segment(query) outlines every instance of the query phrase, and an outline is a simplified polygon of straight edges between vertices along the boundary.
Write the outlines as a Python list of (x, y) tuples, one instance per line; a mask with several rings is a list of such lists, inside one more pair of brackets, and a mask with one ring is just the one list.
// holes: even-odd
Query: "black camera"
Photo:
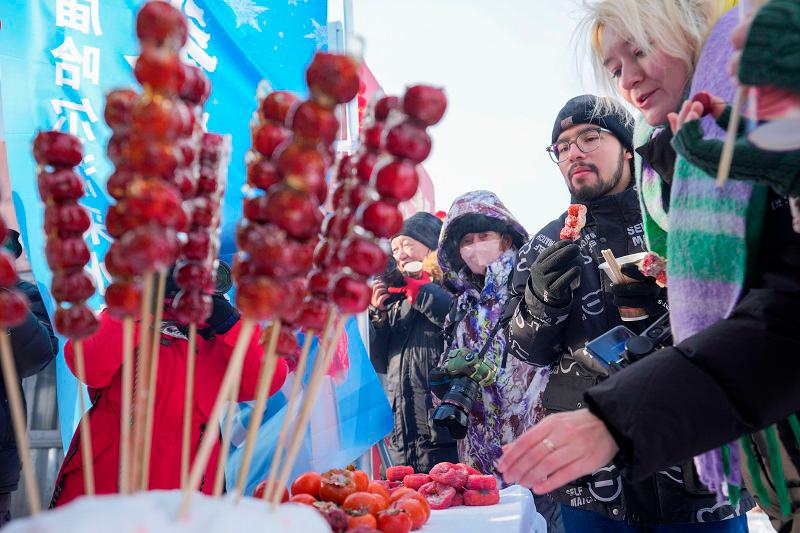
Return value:
[(669, 319), (669, 313), (665, 313), (651, 324), (641, 335), (637, 335), (624, 326), (618, 326), (598, 337), (586, 343), (586, 351), (592, 359), (596, 361), (610, 373), (614, 373), (659, 349), (672, 344), (672, 337)]

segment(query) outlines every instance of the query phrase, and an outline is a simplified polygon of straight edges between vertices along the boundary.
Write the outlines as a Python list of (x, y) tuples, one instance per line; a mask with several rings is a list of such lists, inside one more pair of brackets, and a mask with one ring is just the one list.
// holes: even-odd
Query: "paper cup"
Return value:
[[(642, 308), (623, 307), (621, 306), (618, 308), (622, 321), (636, 321), (648, 318), (649, 316), (646, 310)], [(615, 258), (620, 268), (630, 264), (640, 264), (643, 259), (648, 255), (644, 252), (632, 254)], [(611, 270), (606, 261), (599, 265), (600, 270), (604, 272), (612, 282), (614, 281), (612, 275)], [(638, 281), (623, 274), (623, 279), (617, 282), (625, 284), (638, 282)]]

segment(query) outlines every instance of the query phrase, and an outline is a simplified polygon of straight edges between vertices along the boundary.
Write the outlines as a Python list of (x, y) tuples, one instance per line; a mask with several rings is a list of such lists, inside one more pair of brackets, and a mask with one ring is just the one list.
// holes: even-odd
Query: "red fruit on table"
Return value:
[(405, 511), (398, 509), (389, 509), (378, 513), (377, 519), (378, 529), (383, 533), (407, 533), (412, 530), (413, 523), (411, 517)]
[[(80, 302), (89, 298), (95, 294), (96, 289), (95, 284), (91, 276), (84, 269), (63, 271), (54, 272), (51, 285), (51, 293), (57, 302), (67, 301), (72, 302)], [(2, 278), (0, 278), (0, 283), (2, 283)]]
[(272, 121), (283, 127), (287, 122), (287, 118), (293, 105), (301, 99), (298, 96), (288, 91), (273, 91), (266, 96), (261, 103), (260, 108), (261, 117), (265, 120)]
[(438, 88), (425, 85), (418, 85), (407, 88), (403, 100), (403, 110), (409, 116), (427, 126), (431, 126), (439, 122), (445, 113), (447, 105), (447, 100), (443, 90)]
[(385, 146), (387, 151), (396, 156), (408, 159), (415, 163), (420, 163), (426, 159), (430, 153), (432, 144), (431, 139), (424, 128), (407, 121), (396, 125), (391, 128), (386, 132), (385, 141)]
[(247, 163), (246, 177), (248, 185), (254, 188), (266, 191), (273, 185), (279, 183), (281, 179), (274, 164), (268, 159), (260, 157)]
[(164, 1), (157, 0), (146, 3), (140, 10), (136, 19), (136, 31), (138, 39), (144, 44), (168, 47), (176, 51), (186, 43), (188, 35), (188, 26), (185, 18), (181, 11)]
[(213, 307), (212, 296), (200, 290), (181, 290), (176, 295), (172, 303), (172, 310), (178, 320), (185, 324), (201, 324), (211, 315)]
[(326, 300), (310, 299), (305, 302), (299, 319), (296, 323), (307, 331), (313, 331), (318, 333), (323, 331), (326, 325), (330, 312), (330, 307)]
[(194, 261), (182, 261), (177, 264), (174, 270), (173, 275), (176, 285), (182, 289), (212, 292), (215, 287), (215, 282), (213, 274), (208, 265)]
[(412, 524), (412, 530), (418, 530), (428, 521), (429, 506), (424, 498), (419, 499), (413, 498), (406, 498), (393, 502), (388, 509), (393, 510), (399, 510), (404, 512), (411, 518)]
[(479, 475), (477, 476), (483, 475), (480, 471), (464, 463), (458, 463), (456, 464), (460, 466), (467, 470), (468, 474), (471, 475)]
[(394, 466), (386, 468), (386, 476), (388, 481), (395, 481), (402, 482), (407, 475), (413, 475), (414, 471), (413, 467), (409, 466), (401, 465)]
[(196, 66), (183, 64), (185, 80), (179, 91), (180, 98), (193, 105), (203, 105), (207, 100), (210, 95), (211, 89), (211, 82), (203, 69)]
[(438, 510), (449, 508), (452, 504), (457, 491), (453, 487), (433, 481), (420, 487), (418, 491), (429, 503), (431, 509)]
[[(276, 482), (269, 480), (263, 480), (258, 484), (254, 490), (253, 494), (253, 498), (259, 499), (262, 498), (268, 486), (270, 487), (275, 486)], [(284, 492), (281, 498), (281, 503), (289, 502), (289, 494), (288, 490), (284, 489)]]
[(464, 505), (471, 506), (485, 506), (497, 504), (500, 500), (499, 492), (497, 489), (485, 490), (474, 490), (468, 489), (463, 492)]
[(492, 475), (469, 475), (466, 482), (465, 487), (466, 489), (477, 490), (497, 490), (497, 479)]
[(186, 259), (202, 261), (210, 258), (212, 250), (212, 238), (207, 230), (200, 230), (198, 231), (192, 231), (188, 232), (186, 242), (183, 243), (181, 252)]
[(0, 287), (4, 288), (14, 286), (18, 278), (14, 264), (14, 259), (7, 251), (2, 251), (0, 254)]
[(290, 237), (303, 241), (315, 236), (319, 232), (322, 216), (316, 203), (309, 195), (304, 192), (285, 187), (270, 193), (267, 198), (267, 202), (265, 207), (266, 221), (276, 225), (285, 231)]
[(292, 144), (285, 147), (276, 154), (277, 160), (276, 165), (278, 172), (289, 187), (317, 197), (318, 202), (324, 202), (327, 195), (327, 184), (325, 179), (327, 171), (326, 161), (322, 154), (316, 149), (302, 146), (298, 144)]
[(376, 101), (374, 108), (374, 116), (376, 121), (386, 121), (391, 111), (402, 108), (402, 103), (399, 97), (395, 96), (384, 96)]
[(283, 127), (272, 122), (265, 122), (256, 128), (253, 134), (253, 138), (252, 142), (254, 149), (264, 156), (268, 158), (272, 157), (276, 149), (288, 140), (291, 136), (291, 132)]
[(366, 127), (362, 130), (363, 146), (372, 151), (379, 151), (381, 148), (383, 134), (385, 126), (385, 122), (378, 121)]
[(463, 493), (461, 493), (457, 492), (451, 504), (451, 507), (463, 506), (464, 504), (464, 500)]
[[(105, 300), (110, 313), (117, 318), (137, 317), (140, 311), (141, 301), (141, 292), (142, 288), (139, 282), (133, 281), (115, 281), (108, 285), (105, 292)], [(108, 253), (105, 261), (108, 263)]]
[(357, 222), (361, 224), (363, 228), (371, 232), (379, 237), (390, 238), (397, 234), (402, 229), (403, 219), (402, 215), (396, 205), (390, 201), (384, 200), (378, 200), (362, 206), (357, 217)]
[[(310, 495), (319, 499), (321, 482), (321, 474), (317, 472), (311, 471), (299, 475), (291, 484), (291, 495), (306, 494)], [(293, 333), (292, 336), (294, 338)]]
[(52, 204), (47, 206), (44, 211), (44, 231), (47, 235), (62, 237), (80, 237), (91, 227), (92, 223), (86, 208), (77, 203), (70, 202), (61, 204)]
[(60, 307), (56, 310), (54, 318), (54, 323), (56, 330), (65, 336), (75, 340), (79, 340), (93, 335), (97, 330), (99, 326), (99, 322), (93, 311), (89, 307), (84, 304), (80, 304), (67, 307)]
[(414, 490), (417, 490), (423, 485), (430, 482), (432, 480), (428, 474), (409, 474), (403, 477), (403, 485)]
[(374, 152), (364, 152), (359, 155), (357, 164), (356, 165), (356, 177), (362, 182), (369, 183), (375, 166), (378, 160), (378, 154)]
[(290, 503), (295, 503), (313, 506), (318, 500), (314, 497), (308, 494), (298, 494), (290, 497), (289, 500)]
[(333, 533), (343, 533), (348, 530), (348, 515), (334, 503), (323, 501), (313, 503), (313, 506), (323, 517), (327, 522), (330, 528)]
[(143, 86), (153, 92), (169, 95), (177, 94), (184, 83), (186, 75), (178, 55), (174, 52), (146, 45), (142, 49), (134, 68), (134, 76)]
[(187, 116), (194, 117), (188, 110), (186, 105), (179, 100), (159, 97), (145, 98), (134, 106), (132, 113), (132, 125), (137, 134), (144, 135), (152, 139), (174, 141), (183, 131), (186, 126)]
[(320, 481), (320, 499), (340, 505), (341, 505), (349, 495), (355, 493), (357, 488), (351, 472), (344, 469), (332, 469), (322, 474)]
[(104, 114), (105, 123), (113, 130), (126, 130), (131, 127), (132, 119), (131, 113), (138, 95), (133, 89), (116, 89), (107, 93)]
[(357, 95), (359, 87), (359, 75), (360, 67), (359, 63), (349, 56), (322, 52), (317, 52), (314, 57), (306, 72), (306, 81), (313, 96), (329, 107), (333, 107), (333, 104), (342, 104), (350, 101)]
[(114, 241), (109, 248), (104, 259), (106, 270), (111, 276), (122, 278), (129, 278), (137, 274), (125, 260), (123, 256), (123, 247), (119, 241)]
[(287, 125), (295, 134), (300, 136), (309, 141), (329, 144), (335, 141), (338, 135), (339, 129), (339, 122), (333, 110), (323, 106), (314, 101), (304, 101), (294, 106), (290, 112)]
[[(127, 191), (129, 186), (137, 176), (127, 168), (122, 167), (117, 169), (108, 177), (106, 184), (106, 188), (108, 192), (114, 199), (119, 200), (123, 199), (128, 195)], [(83, 191), (83, 186), (81, 182), (81, 191)]]
[(84, 189), (83, 180), (72, 168), (58, 168), (52, 171), (43, 171), (39, 173), (38, 180), (38, 184), (40, 197), (44, 200), (49, 199), (56, 202), (61, 202), (81, 199), (84, 194)]
[(27, 318), (29, 303), (25, 295), (21, 292), (15, 289), (8, 290), (0, 290), (0, 328), (8, 328), (16, 326), (24, 322)]
[(279, 282), (264, 277), (244, 278), (239, 280), (238, 289), (236, 296), (236, 306), (246, 318), (254, 320), (265, 320), (275, 318), (279, 313), (281, 309), (284, 289)]
[(429, 474), (432, 480), (442, 484), (458, 488), (463, 488), (466, 483), (469, 474), (466, 469), (456, 464), (447, 462), (443, 462), (436, 465), (431, 469)]
[(81, 141), (76, 137), (70, 134), (56, 131), (40, 131), (35, 138), (33, 142), (33, 154), (36, 162), (42, 165), (67, 166), (76, 166), (80, 164), (83, 158)]
[(404, 160), (396, 160), (378, 168), (375, 178), (375, 187), (377, 191), (382, 197), (400, 202), (413, 198), (417, 191), (419, 184), (419, 178), (414, 164)]
[(362, 279), (355, 278), (348, 275), (343, 275), (334, 281), (332, 292), (332, 300), (341, 311), (348, 314), (355, 314), (366, 310), (369, 305), (371, 299), (372, 291), (371, 287)]
[(64, 239), (56, 238), (52, 238), (48, 239), (45, 247), (45, 252), (48, 264), (53, 271), (81, 268), (90, 261), (90, 254), (87, 245), (82, 237), (69, 237)]
[(169, 267), (176, 261), (179, 250), (179, 244), (176, 233), (172, 230), (153, 226), (139, 226), (125, 234), (120, 241), (122, 243), (124, 260), (130, 264), (134, 271), (142, 273), (160, 271)]
[(205, 167), (201, 167), (197, 181), (197, 194), (208, 196), (214, 194), (219, 189), (219, 178), (215, 170)]
[(355, 237), (351, 237), (342, 243), (339, 253), (339, 258), (342, 264), (349, 267), (355, 272), (363, 276), (368, 277), (382, 273), (386, 268), (388, 260), (387, 253), (376, 243), (363, 238)]

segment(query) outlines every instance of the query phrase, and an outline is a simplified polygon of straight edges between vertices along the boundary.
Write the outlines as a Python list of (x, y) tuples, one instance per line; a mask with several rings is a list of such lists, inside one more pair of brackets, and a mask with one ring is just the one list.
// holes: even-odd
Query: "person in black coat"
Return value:
[[(19, 279), (15, 286), (24, 293), (30, 302), (30, 306), (25, 322), (9, 330), (10, 339), (17, 371), (21, 379), (35, 375), (51, 362), (58, 352), (58, 344), (39, 290), (31, 283)], [(17, 490), (20, 477), (21, 465), (14, 435), (10, 409), (4, 382), (0, 380), (0, 526), (11, 520), (9, 506), (12, 493)], [(10, 230), (6, 247), (19, 258), (21, 247), (18, 240), (20, 236), (15, 230)]]
[(430, 260), (436, 248), (442, 224), (435, 216), (423, 212), (414, 215), (406, 220), (401, 232), (392, 239), (392, 254), (396, 264), (396, 270), (375, 283), (370, 311), (370, 357), (377, 373), (386, 375), (387, 391), (394, 415), (394, 428), (389, 437), (389, 451), (393, 464), (411, 466), (418, 472), (427, 472), (440, 461), (458, 462), (456, 444), (447, 431), (432, 425), (430, 416), (433, 410), (432, 397), (429, 382), (429, 373), (437, 365), (444, 346), (442, 326), (451, 304), (451, 296), (438, 283), (441, 273), (435, 260)]

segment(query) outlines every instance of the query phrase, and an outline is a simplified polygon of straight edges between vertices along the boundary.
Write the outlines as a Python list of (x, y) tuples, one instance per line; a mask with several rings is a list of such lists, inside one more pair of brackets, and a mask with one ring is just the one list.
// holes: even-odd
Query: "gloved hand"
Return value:
[(657, 299), (661, 289), (656, 283), (655, 278), (642, 274), (634, 263), (621, 267), (621, 270), (624, 275), (637, 281), (636, 282), (624, 284), (613, 284), (611, 288), (614, 299), (616, 307), (640, 308), (648, 310), (654, 309), (658, 304)]
[(579, 280), (582, 263), (579, 246), (571, 241), (561, 240), (542, 252), (531, 266), (530, 271), (529, 288), (541, 302), (554, 307), (565, 307), (571, 302), (573, 281)]
[(212, 297), (213, 304), (212, 313), (206, 320), (206, 327), (198, 332), (205, 338), (209, 339), (215, 336), (227, 333), (236, 323), (239, 319), (240, 315), (233, 305), (222, 295), (214, 294)]
[(389, 288), (388, 292), (393, 294), (402, 292), (405, 293), (408, 304), (413, 304), (419, 293), (421, 287), (431, 282), (430, 276), (427, 272), (423, 272), (419, 280), (409, 276), (404, 276), (404, 280), (406, 284), (406, 287)]

